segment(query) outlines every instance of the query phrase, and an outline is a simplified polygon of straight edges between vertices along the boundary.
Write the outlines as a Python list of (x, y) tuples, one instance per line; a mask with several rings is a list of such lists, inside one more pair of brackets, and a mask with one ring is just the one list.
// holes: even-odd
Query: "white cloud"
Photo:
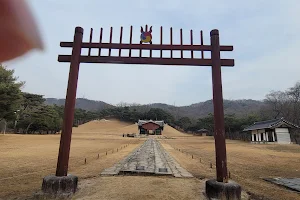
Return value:
[[(209, 30), (216, 28), (220, 29), (221, 44), (234, 45), (234, 52), (221, 53), (224, 58), (234, 58), (237, 65), (233, 68), (223, 68), (223, 81), (224, 97), (233, 99), (242, 98), (262, 99), (269, 90), (284, 89), (293, 85), (299, 79), (297, 75), (300, 71), (297, 60), (299, 43), (298, 35), (300, 27), (299, 16), (300, 4), (298, 0), (280, 1), (281, 0), (267, 1), (260, 0), (248, 1), (229, 0), (209, 1), (199, 1), (193, 0), (187, 1), (173, 0), (157, 1), (140, 1), (136, 0), (124, 1), (111, 0), (107, 1), (90, 0), (90, 1), (59, 0), (29, 1), (38, 20), (46, 45), (46, 51), (42, 53), (31, 53), (23, 58), (7, 63), (16, 69), (16, 73), (21, 79), (27, 81), (25, 91), (44, 94), (48, 97), (65, 97), (69, 64), (57, 63), (57, 54), (67, 54), (71, 51), (59, 47), (59, 41), (72, 41), (74, 28), (79, 25), (85, 28), (84, 40), (88, 42), (89, 34), (89, 28), (94, 27), (94, 34), (93, 41), (98, 41), (100, 26), (104, 27), (104, 39), (108, 42), (110, 25), (114, 27), (114, 34), (113, 41), (118, 43), (120, 26), (124, 26), (123, 41), (128, 43), (129, 37), (129, 26), (134, 25), (134, 42), (138, 42), (140, 25), (148, 24), (153, 26), (153, 43), (159, 43), (159, 26), (164, 26), (164, 42), (169, 42), (169, 27), (174, 26), (174, 43), (179, 41), (179, 29), (184, 28), (184, 42), (189, 43), (189, 30), (194, 29), (194, 43), (199, 43), (199, 30), (204, 29), (205, 44), (209, 44)], [(156, 102), (176, 103), (183, 105), (205, 100), (212, 98), (211, 93), (211, 74), (209, 69), (191, 67), (157, 66), (137, 66), (94, 64), (81, 64), (78, 90), (78, 96), (115, 103), (122, 101), (143, 103)], [(164, 52), (165, 57), (170, 52)]]

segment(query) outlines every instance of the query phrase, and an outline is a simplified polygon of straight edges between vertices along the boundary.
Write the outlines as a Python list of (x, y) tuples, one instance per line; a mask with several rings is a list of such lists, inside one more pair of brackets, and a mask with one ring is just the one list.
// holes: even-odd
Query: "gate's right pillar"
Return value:
[(236, 183), (228, 180), (226, 148), (225, 135), (224, 116), (223, 101), (222, 86), (221, 67), (220, 50), (219, 35), (219, 31), (215, 29), (211, 31), (210, 35), (211, 45), (212, 75), (213, 96), (214, 114), (214, 134), (215, 142), (216, 164), (216, 179), (206, 181), (206, 194), (209, 199), (226, 199), (230, 200), (241, 199), (241, 187)]

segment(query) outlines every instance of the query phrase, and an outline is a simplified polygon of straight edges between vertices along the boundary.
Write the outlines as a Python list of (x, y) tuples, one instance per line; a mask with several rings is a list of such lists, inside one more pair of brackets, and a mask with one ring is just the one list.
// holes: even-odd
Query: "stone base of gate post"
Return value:
[(73, 175), (70, 175), (70, 174), (66, 176), (57, 176), (51, 175), (44, 177), (42, 185), (42, 193), (41, 191), (40, 195), (52, 196), (54, 197), (63, 196), (69, 196), (75, 193), (77, 189), (78, 181), (78, 177)]
[(214, 179), (206, 181), (206, 186), (205, 191), (206, 189), (206, 195), (210, 200), (214, 199), (221, 200), (241, 200), (241, 186), (233, 181), (228, 181), (228, 183), (219, 182)]

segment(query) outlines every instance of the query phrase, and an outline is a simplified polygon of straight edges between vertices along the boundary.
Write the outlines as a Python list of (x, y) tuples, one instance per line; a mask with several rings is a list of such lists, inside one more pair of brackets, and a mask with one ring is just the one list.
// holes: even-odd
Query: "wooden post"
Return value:
[[(203, 44), (203, 32), (201, 29), (200, 34), (200, 40), (202, 46)], [(204, 59), (204, 53), (205, 52), (201, 51), (201, 59)]]
[[(122, 39), (123, 31), (123, 27), (121, 27), (120, 30), (120, 38), (119, 43), (122, 44)], [(119, 52), (119, 57), (121, 57), (121, 50), (122, 50), (120, 47)]]
[[(170, 45), (173, 45), (173, 39), (172, 26), (170, 29)], [(170, 57), (173, 58), (173, 50), (171, 50), (170, 53)]]
[[(180, 45), (183, 45), (183, 33), (181, 28), (180, 31)], [(181, 50), (181, 58), (183, 58), (183, 50)]]
[[(103, 28), (100, 29), (100, 35), (99, 42), (101, 45), (102, 41), (103, 33)], [(99, 48), (98, 55), (99, 56), (101, 56), (101, 48)]]
[(65, 104), (64, 113), (63, 127), (61, 135), (59, 152), (58, 157), (56, 173), (56, 176), (67, 176), (69, 160), (70, 149), (71, 141), (72, 130), (74, 117), (74, 113), (76, 98), (77, 87), (79, 70), (81, 50), (81, 47), (83, 35), (83, 28), (79, 27), (75, 27), (74, 41), (71, 58), (69, 76), (68, 85)]
[[(90, 36), (89, 43), (91, 44), (92, 43), (93, 29), (92, 27), (90, 30)], [(92, 47), (88, 48), (88, 56), (91, 56), (91, 48)]]
[[(130, 30), (130, 44), (132, 44), (132, 35), (133, 27), (131, 25)], [(131, 49), (129, 49), (129, 57), (131, 57)]]
[[(113, 33), (113, 27), (110, 27), (110, 38), (109, 42), (111, 45), (112, 41), (112, 39), (113, 35), (112, 37)], [(111, 48), (109, 48), (108, 56), (111, 56)]]
[[(162, 46), (163, 42), (163, 28), (161, 25), (160, 30), (160, 43)], [(164, 51), (160, 50), (160, 58), (162, 58), (163, 52)]]
[(210, 32), (211, 45), (212, 49), (211, 53), (212, 65), (212, 75), (213, 93), (214, 115), (214, 132), (215, 144), (216, 160), (216, 164), (217, 182), (228, 182), (227, 169), (226, 147), (225, 136), (224, 118), (223, 101), (222, 88), (221, 67), (220, 52), (219, 35), (219, 31), (215, 29)]
[[(191, 45), (193, 45), (193, 30), (190, 30), (190, 35)], [(193, 59), (194, 58), (194, 54), (192, 49), (191, 54), (191, 58)]]

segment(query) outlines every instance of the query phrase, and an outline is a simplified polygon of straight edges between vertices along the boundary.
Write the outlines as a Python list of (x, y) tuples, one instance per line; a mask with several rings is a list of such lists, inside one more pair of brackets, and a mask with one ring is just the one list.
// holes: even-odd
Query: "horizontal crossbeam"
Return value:
[[(145, 57), (129, 57), (107, 56), (80, 56), (80, 63), (106, 63), (127, 64), (137, 64), (158, 65), (179, 65), (200, 66), (212, 66), (212, 61), (211, 59), (179, 58), (159, 58), (151, 57), (153, 58)], [(230, 67), (234, 66), (234, 60), (232, 59), (221, 59), (221, 66), (226, 66)], [(71, 55), (59, 55), (58, 57), (58, 61), (61, 62), (70, 62), (71, 60)]]
[[(174, 44), (170, 45), (166, 44), (131, 44), (121, 43), (123, 44), (115, 43), (91, 43), (85, 42), (80, 46), (83, 48), (96, 48), (117, 49), (124, 49), (153, 50), (177, 50), (198, 51), (210, 51), (212, 50), (210, 45), (178, 45)], [(233, 51), (233, 46), (220, 46), (220, 51)], [(73, 42), (61, 42), (60, 45), (62, 47), (71, 47), (73, 46)]]

